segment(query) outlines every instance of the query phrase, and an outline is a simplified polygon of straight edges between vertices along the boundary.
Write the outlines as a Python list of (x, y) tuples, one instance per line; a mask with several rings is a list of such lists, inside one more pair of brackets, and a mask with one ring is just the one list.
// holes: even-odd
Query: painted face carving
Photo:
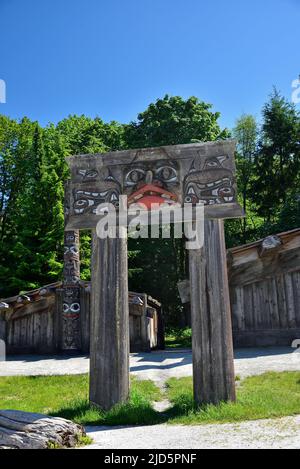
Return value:
[[(112, 204), (118, 209), (119, 203), (119, 196), (121, 192), (121, 188), (119, 183), (111, 174), (109, 168), (102, 168), (101, 170), (91, 169), (83, 170), (85, 169), (80, 169), (77, 174), (82, 178), (82, 184), (83, 182), (85, 187), (79, 190), (75, 189), (73, 193), (74, 195), (74, 215), (81, 215), (91, 213), (97, 214), (97, 207), (101, 204), (107, 203), (107, 205)], [(85, 184), (90, 182), (92, 184), (85, 186)]]
[(65, 235), (65, 239), (66, 243), (74, 243), (76, 239), (74, 234), (72, 233), (68, 233), (68, 231)]
[(142, 204), (147, 207), (148, 210), (151, 209), (152, 204), (156, 204), (160, 205), (165, 204), (172, 205), (176, 203), (178, 198), (174, 190), (178, 184), (178, 170), (175, 164), (167, 160), (151, 163), (138, 163), (133, 167), (126, 170), (124, 178), (124, 188), (128, 196), (128, 205), (137, 204)]
[(78, 247), (77, 245), (73, 245), (69, 246), (66, 245), (64, 248), (64, 254), (66, 255), (70, 255), (70, 257), (77, 256), (79, 253)]
[(105, 204), (103, 203), (113, 204), (117, 209), (119, 205), (119, 200), (120, 190), (118, 186), (113, 187), (112, 182), (106, 190), (102, 187), (101, 186), (101, 191), (97, 192), (84, 190), (77, 190), (75, 193), (74, 214), (78, 215), (86, 213), (96, 213), (97, 208), (99, 204)]
[(64, 316), (69, 317), (74, 317), (72, 318), (78, 317), (78, 316), (80, 312), (80, 303), (76, 302), (70, 303), (65, 303), (67, 302), (63, 303), (63, 310)]
[(76, 260), (68, 260), (70, 261), (66, 261), (64, 265), (64, 275), (69, 281), (69, 282), (73, 284), (73, 283), (77, 284), (80, 279), (78, 273), (79, 269), (77, 264), (80, 262)]
[(193, 204), (202, 203), (205, 205), (221, 204), (233, 202), (235, 196), (235, 192), (233, 186), (233, 181), (232, 172), (228, 169), (222, 166), (223, 161), (228, 157), (225, 156), (218, 157), (211, 157), (201, 162), (201, 159), (195, 160), (191, 169), (184, 181), (184, 203), (189, 203)]

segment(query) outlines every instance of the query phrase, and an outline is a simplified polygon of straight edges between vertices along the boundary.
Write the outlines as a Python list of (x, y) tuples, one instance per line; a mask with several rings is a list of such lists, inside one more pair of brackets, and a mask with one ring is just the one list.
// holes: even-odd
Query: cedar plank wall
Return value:
[[(45, 353), (55, 353), (61, 349), (62, 309), (62, 283), (57, 283), (26, 294), (32, 299), (28, 302), (19, 296), (0, 301), (7, 304), (7, 309), (0, 308), (0, 339), (5, 340), (8, 354)], [(156, 328), (151, 326), (153, 322), (157, 321), (157, 315), (161, 316), (161, 305), (148, 295), (129, 292), (130, 334), (131, 351), (148, 351), (156, 345), (163, 349), (163, 343)], [(82, 304), (80, 321), (82, 353), (89, 353), (90, 327), (90, 283), (81, 283), (81, 298)], [(149, 308), (156, 312), (154, 318), (147, 317)], [(141, 304), (136, 304), (132, 301), (137, 297), (141, 298)], [(39, 294), (41, 290), (46, 290), (45, 297)], [(149, 325), (149, 331), (146, 330)]]
[[(276, 236), (282, 244), (266, 253), (262, 252), (262, 241), (232, 249), (228, 251), (228, 266), (233, 326), (234, 347), (277, 345), (291, 345), (292, 340), (300, 338), (300, 229)], [(33, 302), (17, 308), (0, 310), (0, 338), (7, 340), (8, 353), (50, 353), (59, 349), (59, 333), (60, 327), (59, 320), (61, 308), (59, 304), (59, 294), (55, 295), (51, 293)], [(89, 288), (83, 288), (84, 307), (82, 313), (81, 323), (83, 342), (83, 351), (88, 353), (89, 345)], [(140, 325), (136, 323), (140, 318), (137, 305), (131, 305), (131, 340), (133, 350), (141, 347), (141, 335), (136, 333), (136, 326), (140, 331)], [(54, 288), (60, 288), (57, 283)]]
[(275, 236), (275, 242), (277, 238), (278, 245), (268, 250), (264, 250), (262, 241), (232, 249), (228, 251), (228, 263), (233, 329), (234, 345), (238, 347), (276, 345), (291, 345), (292, 341), (300, 338), (300, 229), (292, 231)]

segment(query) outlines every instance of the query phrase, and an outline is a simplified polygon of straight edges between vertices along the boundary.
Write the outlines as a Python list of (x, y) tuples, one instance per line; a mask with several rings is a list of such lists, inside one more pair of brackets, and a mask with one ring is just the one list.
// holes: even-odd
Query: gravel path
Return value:
[[(191, 351), (168, 351), (132, 354), (130, 357), (130, 363), (131, 373), (135, 375), (140, 379), (151, 379), (161, 386), (171, 377), (192, 376), (192, 356)], [(89, 359), (85, 356), (15, 356), (10, 358), (5, 362), (0, 362), (0, 376), (27, 375), (79, 374), (89, 372)], [(250, 375), (255, 375), (263, 373), (267, 371), (300, 371), (300, 354), (293, 354), (293, 349), (289, 347), (281, 347), (275, 348), (265, 348), (241, 349), (235, 351), (235, 368), (236, 374), (243, 378)]]
[(212, 449), (216, 448), (233, 449), (300, 449), (300, 416), (269, 420), (250, 421), (237, 424), (220, 424), (197, 426), (164, 425), (133, 427), (115, 427), (111, 430), (107, 427), (87, 427), (88, 434), (94, 439), (94, 443), (83, 449), (95, 449), (99, 448), (110, 449), (173, 449)]

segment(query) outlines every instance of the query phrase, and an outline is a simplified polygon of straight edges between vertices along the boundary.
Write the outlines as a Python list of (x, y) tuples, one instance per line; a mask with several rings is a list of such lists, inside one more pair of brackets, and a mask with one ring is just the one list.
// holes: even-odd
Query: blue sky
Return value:
[(222, 126), (232, 127), (237, 117), (244, 112), (254, 114), (259, 118), (261, 108), (275, 84), (289, 99), (292, 91), (291, 82), (300, 74), (300, 0), (88, 0), (0, 0), (0, 78), (5, 80), (7, 87), (7, 104), (0, 104), (0, 113), (16, 118), (26, 115), (44, 125), (50, 121), (55, 122), (73, 113), (94, 116), (98, 115), (107, 121), (130, 122), (151, 102), (167, 94), (188, 97), (193, 95), (213, 104), (215, 110), (222, 113)]

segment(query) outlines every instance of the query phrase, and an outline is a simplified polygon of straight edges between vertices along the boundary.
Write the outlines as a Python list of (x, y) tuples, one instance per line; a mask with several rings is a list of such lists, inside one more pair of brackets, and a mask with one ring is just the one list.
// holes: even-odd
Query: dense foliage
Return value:
[[(98, 116), (94, 119), (83, 116), (70, 116), (55, 125), (49, 125), (44, 128), (26, 118), (18, 121), (0, 115), (0, 298), (60, 279), (62, 275), (63, 245), (63, 212), (64, 182), (68, 176), (65, 157), (70, 154), (103, 152), (109, 150), (217, 140), (229, 137), (229, 132), (218, 125), (219, 114), (212, 112), (210, 105), (192, 97), (186, 100), (179, 97), (165, 97), (154, 102), (131, 124), (105, 123)], [(234, 220), (226, 222), (226, 232), (228, 246), (244, 243), (275, 232), (291, 229), (300, 225), (300, 116), (295, 108), (275, 90), (263, 109), (260, 128), (252, 116), (242, 116), (237, 123), (232, 135), (238, 140), (237, 163), (240, 200), (247, 213), (246, 220)], [(160, 239), (156, 240), (129, 240), (130, 288), (139, 291), (146, 291), (163, 302), (170, 324), (183, 325), (188, 322), (182, 312), (176, 286), (177, 282), (187, 276), (187, 263), (183, 241), (176, 239)], [(81, 272), (84, 279), (89, 279), (90, 234), (84, 231), (81, 235)]]

